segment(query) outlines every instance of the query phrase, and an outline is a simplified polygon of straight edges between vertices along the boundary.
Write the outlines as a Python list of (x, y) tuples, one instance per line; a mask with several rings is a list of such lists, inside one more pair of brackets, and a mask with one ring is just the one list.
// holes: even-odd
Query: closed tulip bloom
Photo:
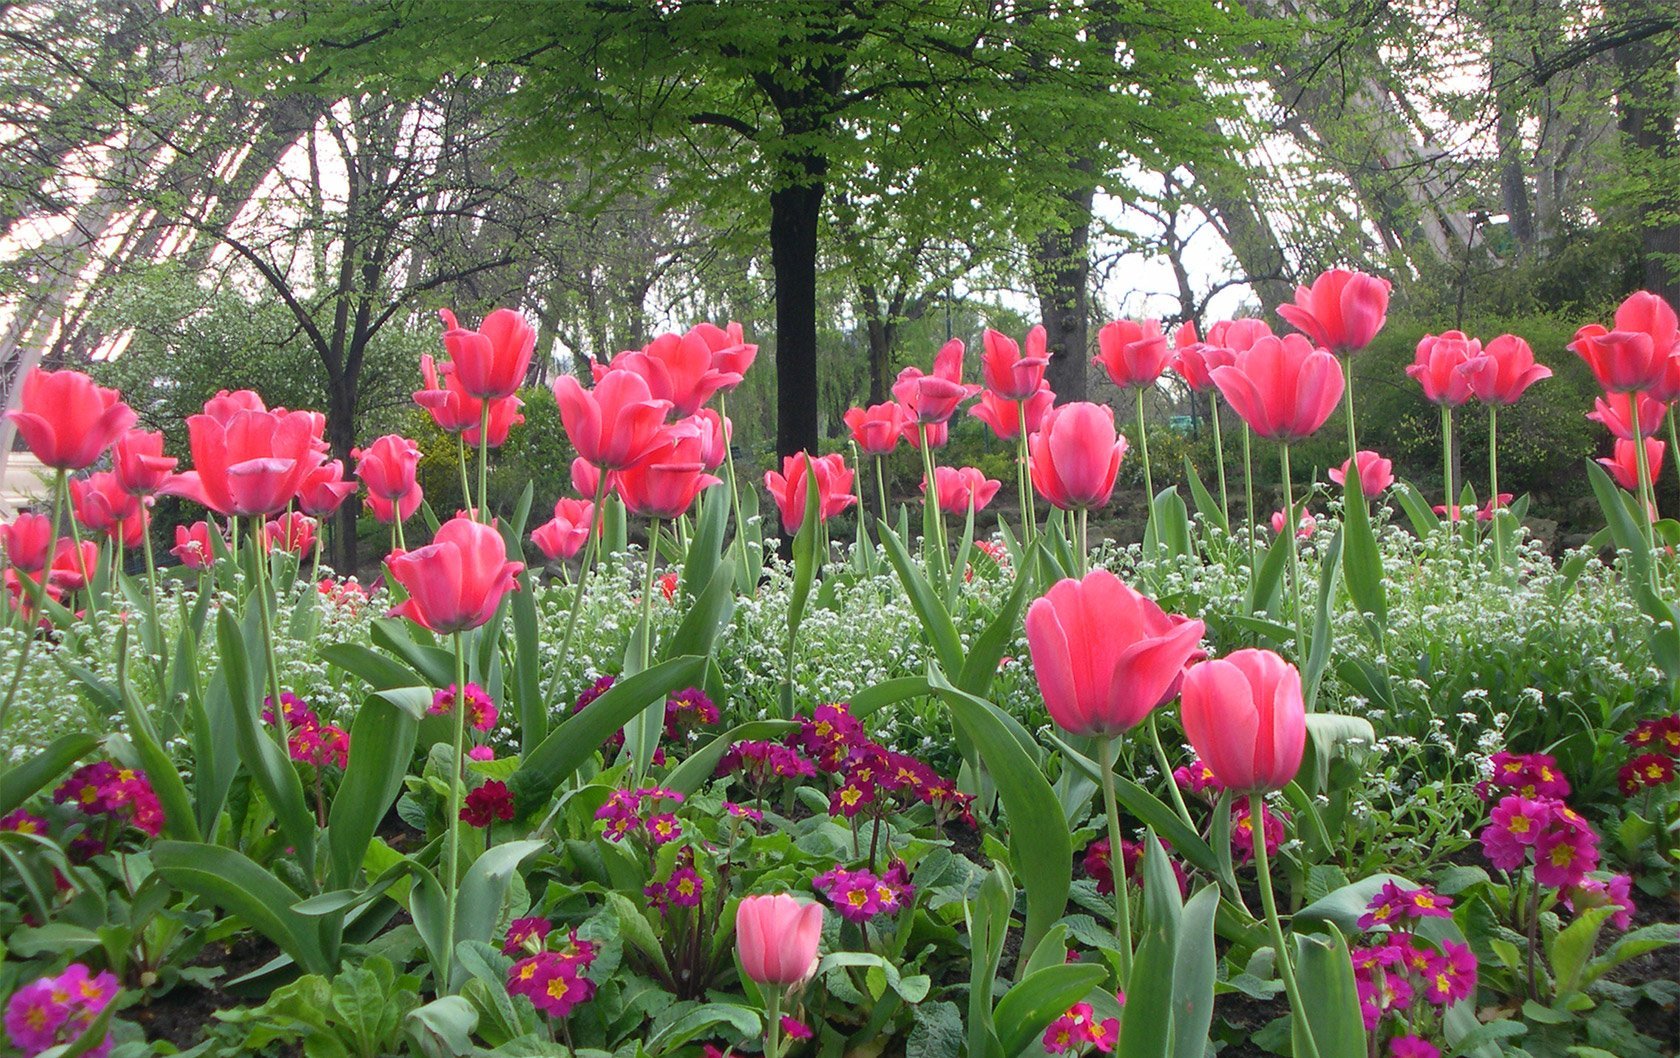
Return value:
[(719, 374), (718, 394), (732, 392), (755, 361), (758, 346), (744, 341), (743, 327), (739, 322), (731, 321), (723, 328), (704, 321), (690, 329), (685, 338), (694, 336), (704, 343), (711, 353), (713, 370)]
[(1361, 491), (1366, 498), (1375, 498), (1395, 483), (1391, 460), (1381, 457), (1377, 452), (1370, 450), (1359, 450), (1354, 460), (1347, 460), (1338, 468), (1328, 470), (1328, 477), (1335, 483), (1345, 487), (1350, 463), (1356, 462)]
[(882, 456), (890, 454), (896, 446), (905, 426), (903, 410), (897, 402), (887, 402), (866, 407), (855, 407), (848, 409), (843, 418), (861, 453), (867, 456)]
[(1580, 328), (1570, 346), (1588, 365), (1603, 388), (1609, 392), (1626, 392), (1651, 389), (1665, 384), (1669, 360), (1675, 351), (1680, 325), (1671, 306), (1661, 297), (1644, 290), (1631, 295), (1617, 308), (1612, 331), (1593, 323)]
[(175, 528), (175, 546), (170, 550), (188, 569), (206, 569), (214, 564), (214, 555), (211, 540), (212, 529), (206, 521), (201, 520), (189, 526), (179, 524)]
[[(936, 498), (939, 508), (949, 514), (966, 515), (971, 506), (976, 511), (983, 509), (989, 504), (1001, 487), (1000, 481), (986, 477), (982, 471), (974, 467), (955, 468), (941, 466), (935, 468)], [(926, 486), (925, 480), (921, 487), (925, 494)]]
[(818, 518), (824, 522), (856, 503), (856, 497), (853, 493), (854, 474), (839, 453), (818, 457), (809, 457), (803, 453), (784, 457), (781, 472), (771, 471), (765, 473), (764, 483), (778, 507), (783, 527), (788, 533), (797, 533), (802, 526), (807, 502), (808, 477), (805, 462), (809, 458), (818, 493)]
[(51, 565), (48, 570), (48, 582), (50, 587), (69, 592), (82, 590), (90, 579), (97, 577), (100, 554), (99, 544), (91, 540), (83, 540), (79, 548), (71, 538), (61, 538), (57, 541)]
[[(1637, 458), (1633, 440), (1620, 438), (1615, 441), (1612, 456), (1599, 458), (1597, 462), (1605, 468), (1615, 482), (1622, 488), (1631, 492), (1639, 492), (1639, 480)], [(1659, 438), (1647, 436), (1644, 440), (1649, 475), (1653, 482), (1660, 478), (1665, 446)]]
[(1174, 351), (1168, 366), (1182, 378), (1192, 391), (1199, 393), (1206, 392), (1213, 388), (1211, 373), (1213, 369), (1234, 363), (1237, 351), (1214, 344), (1210, 341), (1204, 342), (1196, 339), (1193, 325), (1185, 323), (1175, 335)]
[(1363, 273), (1339, 268), (1323, 272), (1310, 287), (1297, 286), (1294, 304), (1279, 306), (1278, 314), (1320, 346), (1337, 355), (1351, 354), (1368, 346), (1385, 323), (1391, 285), (1389, 281)]
[(912, 418), (907, 418), (904, 425), (902, 436), (910, 448), (920, 451), (921, 445), (921, 431), (925, 431), (928, 446), (932, 449), (944, 448), (949, 438), (949, 422), (944, 422), (925, 424), (919, 424)]
[(358, 487), (356, 482), (343, 479), (343, 463), (337, 459), (318, 464), (303, 476), (297, 494), (297, 505), (304, 513), (319, 518), (333, 514)]
[(1456, 408), (1466, 402), (1471, 395), (1468, 378), (1462, 369), (1481, 353), (1481, 343), (1456, 330), (1437, 335), (1425, 335), (1416, 346), (1414, 363), (1406, 368), (1406, 373), (1420, 384), (1427, 400), (1438, 405)]
[(736, 945), (743, 972), (757, 984), (785, 988), (802, 983), (815, 972), (824, 911), (820, 904), (802, 902), (787, 894), (746, 896), (741, 901), (735, 914)]
[(924, 374), (918, 367), (907, 367), (901, 371), (892, 388), (894, 396), (903, 406), (906, 419), (912, 424), (930, 425), (947, 423), (962, 401), (979, 392), (981, 387), (962, 383), (965, 346), (961, 340), (953, 338), (944, 345), (936, 356), (932, 374)]
[(445, 329), (442, 340), (450, 358), (450, 366), (466, 395), (482, 400), (511, 397), (524, 384), (534, 350), (535, 331), (519, 312), (501, 307), (486, 316), (476, 332), (460, 326), (451, 310), (439, 310)]
[(176, 458), (163, 455), (164, 439), (162, 432), (131, 429), (116, 440), (113, 452), (113, 469), (124, 490), (135, 496), (147, 496), (158, 493), (168, 481), (178, 462)]
[(0, 547), (4, 548), (6, 560), (11, 566), (28, 573), (38, 573), (46, 565), (48, 553), (53, 542), (50, 516), (23, 511), (10, 522), (0, 526)]
[(73, 511), (77, 521), (93, 532), (104, 534), (113, 539), (120, 539), (125, 547), (138, 545), (145, 525), (142, 499), (125, 490), (114, 471), (101, 471), (70, 481)]
[(1261, 337), (1231, 365), (1213, 369), (1212, 378), (1229, 405), (1260, 437), (1291, 443), (1311, 435), (1324, 424), (1343, 395), (1344, 379), (1335, 358), (1300, 335)]
[[(601, 486), (602, 472), (586, 459), (580, 456), (573, 459), (570, 470), (570, 479), (573, 489), (581, 496), (593, 498)], [(611, 491), (610, 474), (607, 489)]]
[(1123, 388), (1145, 388), (1156, 383), (1172, 358), (1172, 350), (1157, 320), (1150, 319), (1139, 322), (1124, 320), (1112, 322), (1101, 328), (1098, 335), (1099, 353), (1092, 362), (1104, 367), (1113, 383)]
[(1295, 778), (1300, 768), (1306, 739), (1305, 714), (1300, 676), (1295, 667), (1270, 650), (1242, 649), (1220, 659), (1205, 661), (1188, 670), (1182, 688), (1182, 722), (1192, 747), (1222, 785), (1240, 794), (1280, 790)]
[(982, 373), (986, 390), (1001, 400), (1015, 402), (1028, 398), (1040, 388), (1048, 362), (1047, 331), (1040, 325), (1030, 329), (1026, 337), (1025, 356), (1015, 341), (998, 331), (987, 329), (983, 336)]
[(1271, 327), (1263, 320), (1256, 317), (1217, 321), (1209, 329), (1205, 344), (1238, 353), (1246, 351), (1262, 338), (1274, 336)]
[(1062, 729), (1077, 735), (1115, 736), (1133, 728), (1164, 700), (1180, 679), (1186, 663), (1196, 651), (1205, 627), (1199, 620), (1177, 620), (1108, 571), (1098, 569), (1079, 580), (1063, 579), (1029, 607), (1025, 627), (1035, 674), (1049, 714)]
[(1498, 405), (1513, 405), (1532, 384), (1552, 376), (1551, 368), (1536, 363), (1532, 349), (1524, 339), (1512, 334), (1504, 334), (1487, 343), (1480, 355), (1474, 357), (1460, 369), (1468, 384), (1472, 395), (1484, 403)]
[(405, 521), (415, 513), (423, 499), (423, 491), (417, 480), (417, 470), (421, 452), (416, 442), (392, 433), (381, 437), (365, 448), (352, 453), (358, 459), (356, 473), (368, 488), (368, 501), (379, 523), (388, 524), (394, 521)]
[(588, 539), (594, 517), (593, 503), (586, 500), (562, 498), (555, 505), (552, 518), (532, 532), (531, 539), (548, 559), (570, 559), (580, 552)]
[(19, 409), (8, 414), (31, 452), (47, 467), (69, 471), (80, 470), (92, 465), (138, 420), (133, 410), (121, 400), (118, 390), (97, 386), (88, 375), (75, 371), (47, 371), (35, 367), (23, 378)]
[(1085, 402), (1073, 402), (1054, 408), (1046, 415), (1040, 430), (1029, 439), (1029, 472), (1035, 490), (1054, 506), (1066, 510), (1105, 506), (1109, 502), (1127, 444), (1115, 428), (1112, 408)]
[(647, 381), (652, 397), (670, 401), (669, 416), (679, 419), (692, 415), (718, 392), (739, 385), (741, 376), (714, 368), (712, 351), (703, 337), (691, 331), (688, 335), (661, 334), (641, 350), (619, 352), (606, 367), (592, 365), (597, 381), (609, 370), (628, 370), (640, 375)]
[(423, 354), (419, 360), (424, 387), (411, 395), (415, 403), (426, 410), (437, 426), (446, 433), (459, 434), (479, 421), (482, 402), (468, 395), (453, 371), (452, 364), (446, 361), (440, 367), (431, 355)]
[[(1316, 517), (1309, 511), (1303, 510), (1297, 524), (1296, 535), (1297, 539), (1310, 539), (1317, 527)], [(1282, 536), (1286, 523), (1286, 516), (1282, 509), (1273, 512), (1271, 519), (1271, 524), (1274, 534)]]
[(1652, 435), (1668, 410), (1668, 406), (1645, 393), (1611, 392), (1600, 398), (1595, 398), (1593, 411), (1587, 414), (1588, 419), (1599, 423), (1611, 432), (1614, 437), (1626, 440), (1633, 439), (1632, 405), (1637, 400), (1639, 422), (1641, 433), (1647, 437)]
[(633, 514), (655, 519), (673, 519), (687, 512), (702, 489), (718, 484), (722, 480), (706, 472), (704, 461), (706, 443), (696, 430), (683, 428), (680, 424), (662, 429), (659, 443), (643, 460), (616, 473), (615, 486), (628, 511)]
[(701, 462), (706, 471), (715, 471), (729, 459), (729, 446), (732, 435), (732, 423), (716, 410), (707, 408), (700, 410), (690, 417), (676, 424), (674, 428), (692, 431), (701, 441)]
[[(982, 393), (977, 403), (969, 407), (969, 414), (985, 423), (1001, 441), (1016, 441), (1021, 433), (1021, 402), (1006, 400), (987, 390)], [(1045, 416), (1054, 405), (1055, 395), (1047, 384), (1041, 384), (1040, 388), (1027, 397), (1024, 403), (1026, 430), (1029, 437), (1040, 429)]]
[(615, 369), (604, 372), (588, 391), (570, 374), (558, 378), (553, 386), (564, 429), (577, 453), (597, 468), (610, 471), (623, 469), (641, 460), (659, 441), (659, 433), (672, 402), (654, 398), (645, 378), (634, 371)]
[(316, 520), (300, 512), (294, 511), (268, 521), (264, 527), (264, 538), (268, 548), (282, 550), (300, 556), (308, 553), (314, 546), (317, 528)]
[(496, 528), (459, 515), (444, 524), (429, 545), (410, 551), (394, 551), (386, 562), (392, 576), (410, 596), (390, 612), (409, 619), (435, 633), (448, 634), (478, 627), (490, 621), (505, 594), (517, 588), (516, 575), (524, 568), (522, 563), (509, 560), (501, 534)]
[[(261, 410), (240, 406), (229, 412), (225, 406), (215, 416), (208, 412), (187, 418), (194, 471), (174, 476), (162, 491), (189, 498), (228, 517), (277, 514), (293, 501), (304, 476), (323, 460), (313, 444), (314, 424), (309, 413)], [(210, 403), (218, 403), (229, 396), (224, 393)]]

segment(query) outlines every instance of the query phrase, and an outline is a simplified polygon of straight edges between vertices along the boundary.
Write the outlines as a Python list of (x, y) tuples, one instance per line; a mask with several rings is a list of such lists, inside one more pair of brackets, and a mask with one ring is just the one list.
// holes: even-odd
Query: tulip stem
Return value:
[(781, 1048), (780, 1031), (780, 1010), (781, 994), (779, 985), (765, 986), (766, 1023), (765, 1028), (766, 1038), (764, 1058), (779, 1058)]
[(1489, 404), (1489, 469), (1492, 509), (1494, 513), (1492, 521), (1492, 533), (1494, 545), (1497, 575), (1500, 580), (1504, 579), (1505, 565), (1497, 459), (1498, 441), (1498, 404)]
[[(1344, 378), (1344, 401), (1348, 440), (1349, 458), (1357, 464), (1357, 445), (1354, 410), (1352, 357), (1351, 353), (1341, 358)], [(1364, 502), (1363, 493), (1361, 493), (1360, 502)]]
[(1088, 508), (1080, 507), (1078, 511), (1077, 526), (1077, 558), (1079, 575), (1083, 578), (1089, 567), (1088, 522)]
[[(255, 576), (254, 601), (259, 611), (260, 626), (265, 645), (272, 709), (279, 736), (279, 743), (283, 750), (289, 748), (289, 724), (283, 703), (277, 651), (273, 629), (273, 621), (269, 607), (269, 583), (267, 573), (267, 557), (260, 547), (253, 546), (252, 551)], [(263, 516), (252, 516), (250, 523), (253, 540), (261, 541)]]
[(1017, 402), (1018, 436), (1018, 481), (1022, 499), (1023, 543), (1031, 543), (1037, 531), (1036, 504), (1030, 477), (1030, 451), (1025, 404), (1024, 399)]
[[(727, 415), (725, 395), (719, 393), (719, 416), (724, 434), (725, 452), (724, 466), (730, 490), (734, 529), (735, 543), (739, 551), (740, 565), (739, 575), (744, 576), (749, 567), (746, 549), (745, 527), (741, 510), (740, 497), (733, 455), (731, 429)], [(749, 590), (753, 585), (745, 585)]]
[(1671, 458), (1675, 461), (1675, 465), (1680, 469), (1680, 439), (1677, 439), (1675, 413), (1671, 406), (1666, 415), (1666, 421)]
[(489, 525), (491, 520), (489, 508), (487, 484), (488, 470), (488, 446), (490, 411), (490, 401), (486, 399), (481, 401), (480, 424), (478, 447), (479, 460), (478, 471), (478, 493), (479, 521)]
[[(931, 521), (934, 539), (933, 543), (939, 557), (939, 567), (942, 573), (948, 573), (948, 558), (944, 536), (943, 512), (939, 510), (937, 502), (937, 487), (935, 481), (935, 465), (928, 439), (927, 425), (919, 422), (917, 428), (924, 469), (924, 515), (931, 510), (932, 518), (924, 517), (925, 526)], [(927, 543), (924, 531), (924, 551)]]
[(1148, 723), (1149, 733), (1156, 759), (1168, 786), (1178, 815), (1193, 832), (1199, 829), (1189, 811), (1174, 776), (1173, 771), (1158, 732), (1157, 711), (1151, 710)]
[(1278, 913), (1271, 877), (1263, 822), (1263, 801), (1260, 793), (1250, 793), (1249, 804), (1254, 853), (1263, 908), (1272, 937), (1276, 966), (1283, 983), (1293, 1014), (1297, 1038), (1305, 1045), (1305, 1054), (1299, 1058), (1318, 1058), (1319, 1051), (1307, 1017), (1307, 1011), (1296, 980)]
[(1652, 524), (1654, 497), (1639, 411), (1640, 393), (1630, 393), (1629, 398), (1630, 413), (1636, 461), (1638, 494), (1643, 509), (1641, 515), (1648, 549), (1655, 551), (1654, 531)]
[(1218, 397), (1210, 394), (1211, 421), (1217, 469), (1221, 512), (1227, 526), (1229, 525), (1229, 509), (1227, 488), (1225, 459), (1223, 453), (1221, 421)]
[(459, 863), (462, 765), (466, 704), (466, 656), (461, 631), (453, 633), (455, 660), (455, 693), (452, 707), (453, 737), (448, 803), (446, 812), (445, 927), (440, 980), (436, 983), (438, 995), (448, 994), (450, 987), (455, 936), (457, 892), (459, 879)]
[[(77, 520), (73, 512), (67, 475), (59, 475), (58, 484), (63, 493), (62, 500), (67, 510), (72, 510), (71, 516), (67, 519), (73, 545), (76, 563), (83, 582), (83, 588), (87, 596), (87, 608), (86, 613), (91, 627), (96, 631), (98, 627), (97, 615), (98, 611), (97, 600), (91, 575), (87, 567)], [(56, 539), (49, 547), (49, 562), (47, 568), (50, 572), (51, 565), (52, 550), (56, 548)]]
[(147, 608), (147, 620), (150, 630), (152, 643), (151, 648), (157, 652), (155, 663), (160, 687), (167, 687), (166, 676), (166, 655), (161, 638), (161, 625), (158, 613), (160, 603), (158, 583), (151, 534), (150, 520), (144, 509), (146, 498), (141, 498), (143, 523), (142, 548), (146, 566), (149, 600), (150, 604)]
[(1305, 665), (1307, 658), (1304, 625), (1304, 609), (1297, 533), (1299, 525), (1294, 503), (1289, 444), (1280, 445), (1283, 489), (1285, 503), (1283, 533), (1287, 535), (1289, 543), (1290, 576), (1293, 601), (1297, 664)]
[(1445, 507), (1448, 515), (1449, 527), (1455, 530), (1459, 528), (1463, 513), (1459, 508), (1459, 501), (1454, 492), (1453, 467), (1453, 433), (1452, 410), (1450, 406), (1443, 404), (1441, 410), (1443, 446), (1443, 472), (1445, 495)]
[(1255, 514), (1252, 467), (1251, 440), (1252, 431), (1245, 421), (1242, 436), (1242, 447), (1244, 463), (1245, 509), (1247, 526), (1245, 535), (1247, 543), (1250, 609), (1259, 603), (1254, 598), (1256, 583), (1255, 552)]
[(1144, 389), (1139, 387), (1135, 389), (1135, 403), (1139, 448), (1145, 481), (1146, 505), (1145, 539), (1147, 546), (1146, 554), (1151, 556), (1158, 542), (1154, 536), (1154, 512), (1153, 503), (1155, 496), (1152, 483), (1152, 473), (1148, 452), (1147, 435), (1144, 418)]
[(474, 508), (473, 496), (469, 477), (467, 449), (463, 431), (457, 434), (458, 448), (458, 466), (460, 473), (463, 492), (462, 502), (464, 507), (468, 509)]
[(884, 481), (884, 474), (883, 469), (884, 457), (878, 455), (873, 458), (882, 523), (889, 523), (889, 500)]
[(20, 581), (30, 599), (31, 609), (24, 615), (24, 639), (13, 675), (4, 698), (0, 703), (0, 731), (3, 731), (26, 668), (31, 648), (37, 633), (37, 624), (44, 611), (44, 600), (56, 546), (67, 472), (62, 468), (57, 470), (54, 488), (54, 499), (49, 524), (49, 531), (42, 568), (34, 575), (21, 571)]
[(554, 674), (545, 697), (545, 702), (552, 702), (557, 698), (561, 678), (568, 668), (571, 658), (571, 648), (580, 615), (586, 585), (600, 547), (600, 540), (603, 521), (602, 508), (607, 487), (608, 474), (603, 469), (598, 475), (594, 499), (590, 512), (589, 532), (580, 565), (579, 574), (574, 589), (565, 632), (563, 636)]
[(1113, 771), (1116, 757), (1117, 738), (1103, 737), (1099, 745), (1099, 762), (1110, 846), (1110, 860), (1114, 876), (1117, 934), (1119, 945), (1121, 988), (1129, 988), (1133, 954), (1128, 890)]

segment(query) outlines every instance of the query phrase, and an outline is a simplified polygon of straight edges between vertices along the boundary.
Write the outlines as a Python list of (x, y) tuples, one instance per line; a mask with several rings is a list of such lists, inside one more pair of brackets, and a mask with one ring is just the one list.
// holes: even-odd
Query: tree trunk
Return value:
[[(351, 453), (355, 447), (355, 424), (356, 386), (353, 380), (336, 377), (329, 380), (326, 433), (333, 458), (343, 461), (347, 477), (353, 472), (354, 464)], [(351, 495), (335, 513), (331, 539), (331, 564), (340, 577), (355, 574), (358, 557), (358, 544), (356, 532), (360, 504), (359, 495)]]
[(1089, 228), (1094, 191), (1087, 189), (1067, 196), (1068, 225), (1041, 233), (1035, 243), (1033, 276), (1050, 357), (1046, 375), (1058, 403), (1088, 399), (1089, 321)]
[[(1625, 171), (1645, 181), (1650, 190), (1639, 204), (1638, 226), (1641, 244), (1643, 287), (1673, 303), (1680, 300), (1680, 185), (1680, 148), (1674, 127), (1680, 106), (1680, 81), (1675, 68), (1680, 58), (1680, 43), (1672, 33), (1655, 36), (1613, 49), (1613, 56), (1620, 78), (1617, 94), (1617, 117), (1626, 156)], [(1618, 0), (1605, 6), (1612, 18), (1632, 18), (1644, 10), (1640, 0)]]
[(802, 164), (804, 179), (771, 192), (770, 242), (776, 306), (777, 446), (780, 457), (816, 450), (818, 441), (817, 310), (817, 244), (826, 165), (823, 159), (807, 157)]

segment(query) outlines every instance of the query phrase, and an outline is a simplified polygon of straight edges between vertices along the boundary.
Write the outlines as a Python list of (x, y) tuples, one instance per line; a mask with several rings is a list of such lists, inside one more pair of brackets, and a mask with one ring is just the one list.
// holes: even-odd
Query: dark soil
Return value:
[(210, 1024), (216, 1011), (252, 1002), (254, 998), (225, 990), (226, 983), (257, 969), (277, 956), (278, 948), (260, 936), (245, 934), (228, 943), (207, 944), (190, 966), (219, 968), (224, 971), (215, 984), (207, 988), (184, 982), (145, 1006), (136, 1008), (127, 1015), (143, 1029), (148, 1040), (168, 1042), (183, 1051), (198, 1043), (206, 1025)]
[[(1628, 986), (1653, 981), (1680, 982), (1680, 945), (1669, 945), (1629, 961), (1607, 975), (1609, 979)], [(1665, 1007), (1653, 1002), (1643, 1002), (1629, 1015), (1641, 1031), (1656, 1040), (1674, 1044), (1680, 1040), (1680, 1004), (1671, 1004)], [(1630, 931), (1655, 924), (1680, 922), (1680, 900), (1659, 901), (1649, 898), (1641, 900), (1636, 896), (1636, 908)], [(1607, 929), (1601, 934), (1598, 947), (1601, 951), (1609, 947), (1620, 935)]]

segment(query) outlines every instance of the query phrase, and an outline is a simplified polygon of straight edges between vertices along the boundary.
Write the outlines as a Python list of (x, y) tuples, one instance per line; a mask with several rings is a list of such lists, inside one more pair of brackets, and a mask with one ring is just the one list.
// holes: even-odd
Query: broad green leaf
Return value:
[(882, 522), (879, 537), (889, 560), (893, 566), (922, 625), (924, 633), (941, 668), (948, 672), (962, 673), (964, 658), (960, 638), (952, 619), (936, 592), (907, 550), (897, 534)]
[(1186, 475), (1197, 512), (1227, 535), (1231, 531), (1226, 517), (1216, 501), (1209, 492), (1186, 453), (1183, 459)]
[(1173, 1039), (1174, 986), (1182, 908), (1177, 882), (1161, 845), (1151, 830), (1144, 840), (1142, 859), (1143, 910), (1137, 926), (1137, 947), (1130, 978), (1125, 982), (1127, 1002), (1123, 1011), (1118, 1058), (1163, 1058), (1169, 1054)]
[(327, 974), (334, 969), (321, 948), (314, 919), (302, 916), (291, 910), (299, 895), (240, 852), (214, 845), (166, 840), (153, 845), (153, 866), (172, 884), (224, 909), (266, 937), (308, 972)]
[(1185, 904), (1179, 928), (1178, 948), (1174, 967), (1172, 1005), (1173, 1027), (1173, 1058), (1200, 1058), (1204, 1055), (1211, 1027), (1217, 962), (1214, 940), (1214, 928), (1220, 904), (1220, 893), (1216, 886), (1209, 885), (1202, 888)]
[(797, 722), (784, 720), (759, 720), (737, 725), (696, 749), (666, 776), (662, 785), (687, 795), (692, 795), (714, 775), (719, 762), (732, 746), (739, 742), (766, 739), (777, 739), (799, 728)]
[[(1321, 1058), (1366, 1058), (1367, 1043), (1350, 954), (1341, 932), (1333, 928), (1328, 935), (1293, 935), (1298, 977), (1306, 1006), (1307, 1025), (1295, 1027), (1297, 1033), (1309, 1031)], [(1305, 1053), (1298, 1047), (1296, 1053)]]
[[(956, 685), (968, 693), (982, 698), (987, 695), (1004, 653), (1014, 641), (1018, 631), (1021, 611), (1032, 585), (1027, 566), (1018, 566), (1015, 586), (979, 635), (972, 639)], [(1038, 549), (1036, 543), (1027, 549), (1028, 559), (1037, 554)]]
[(1345, 529), (1344, 574), (1350, 596), (1356, 606), (1372, 623), (1373, 632), (1380, 643), (1387, 626), (1387, 601), (1381, 553), (1358, 482), (1357, 461), (1350, 461), (1345, 489), (1344, 517)]
[(997, 1004), (993, 1018), (1003, 1055), (1011, 1057), (1024, 1054), (1039, 1040), (1049, 1024), (1103, 982), (1108, 973), (1107, 966), (1076, 963), (1049, 967), (1032, 972), (1011, 988)]
[(407, 769), (414, 752), (418, 726), (417, 717), (385, 700), (377, 693), (365, 699), (352, 724), (348, 764), (330, 810), (328, 840), (330, 855), (329, 884), (337, 888), (348, 888), (354, 884), (368, 847), (388, 809), (402, 791)]
[(127, 675), (127, 652), (129, 625), (124, 622), (117, 634), (117, 673), (130, 738), (162, 808), (167, 836), (189, 841), (199, 841), (201, 836), (192, 803), (181, 774), (174, 761), (163, 748), (150, 716), (139, 700)]
[(60, 736), (39, 752), (0, 772), (0, 815), (9, 814), (65, 772), (77, 761), (91, 752), (98, 746), (99, 740), (91, 734), (76, 733)]
[[(1116, 796), (1125, 808), (1164, 838), (1174, 849), (1197, 867), (1217, 877), (1221, 875), (1217, 858), (1210, 846), (1181, 820), (1173, 809), (1167, 806), (1146, 789), (1123, 775), (1115, 774)], [(1099, 764), (1082, 754), (1056, 735), (1050, 735), (1051, 740), (1061, 749), (1065, 761), (1100, 785), (1102, 778)]]

